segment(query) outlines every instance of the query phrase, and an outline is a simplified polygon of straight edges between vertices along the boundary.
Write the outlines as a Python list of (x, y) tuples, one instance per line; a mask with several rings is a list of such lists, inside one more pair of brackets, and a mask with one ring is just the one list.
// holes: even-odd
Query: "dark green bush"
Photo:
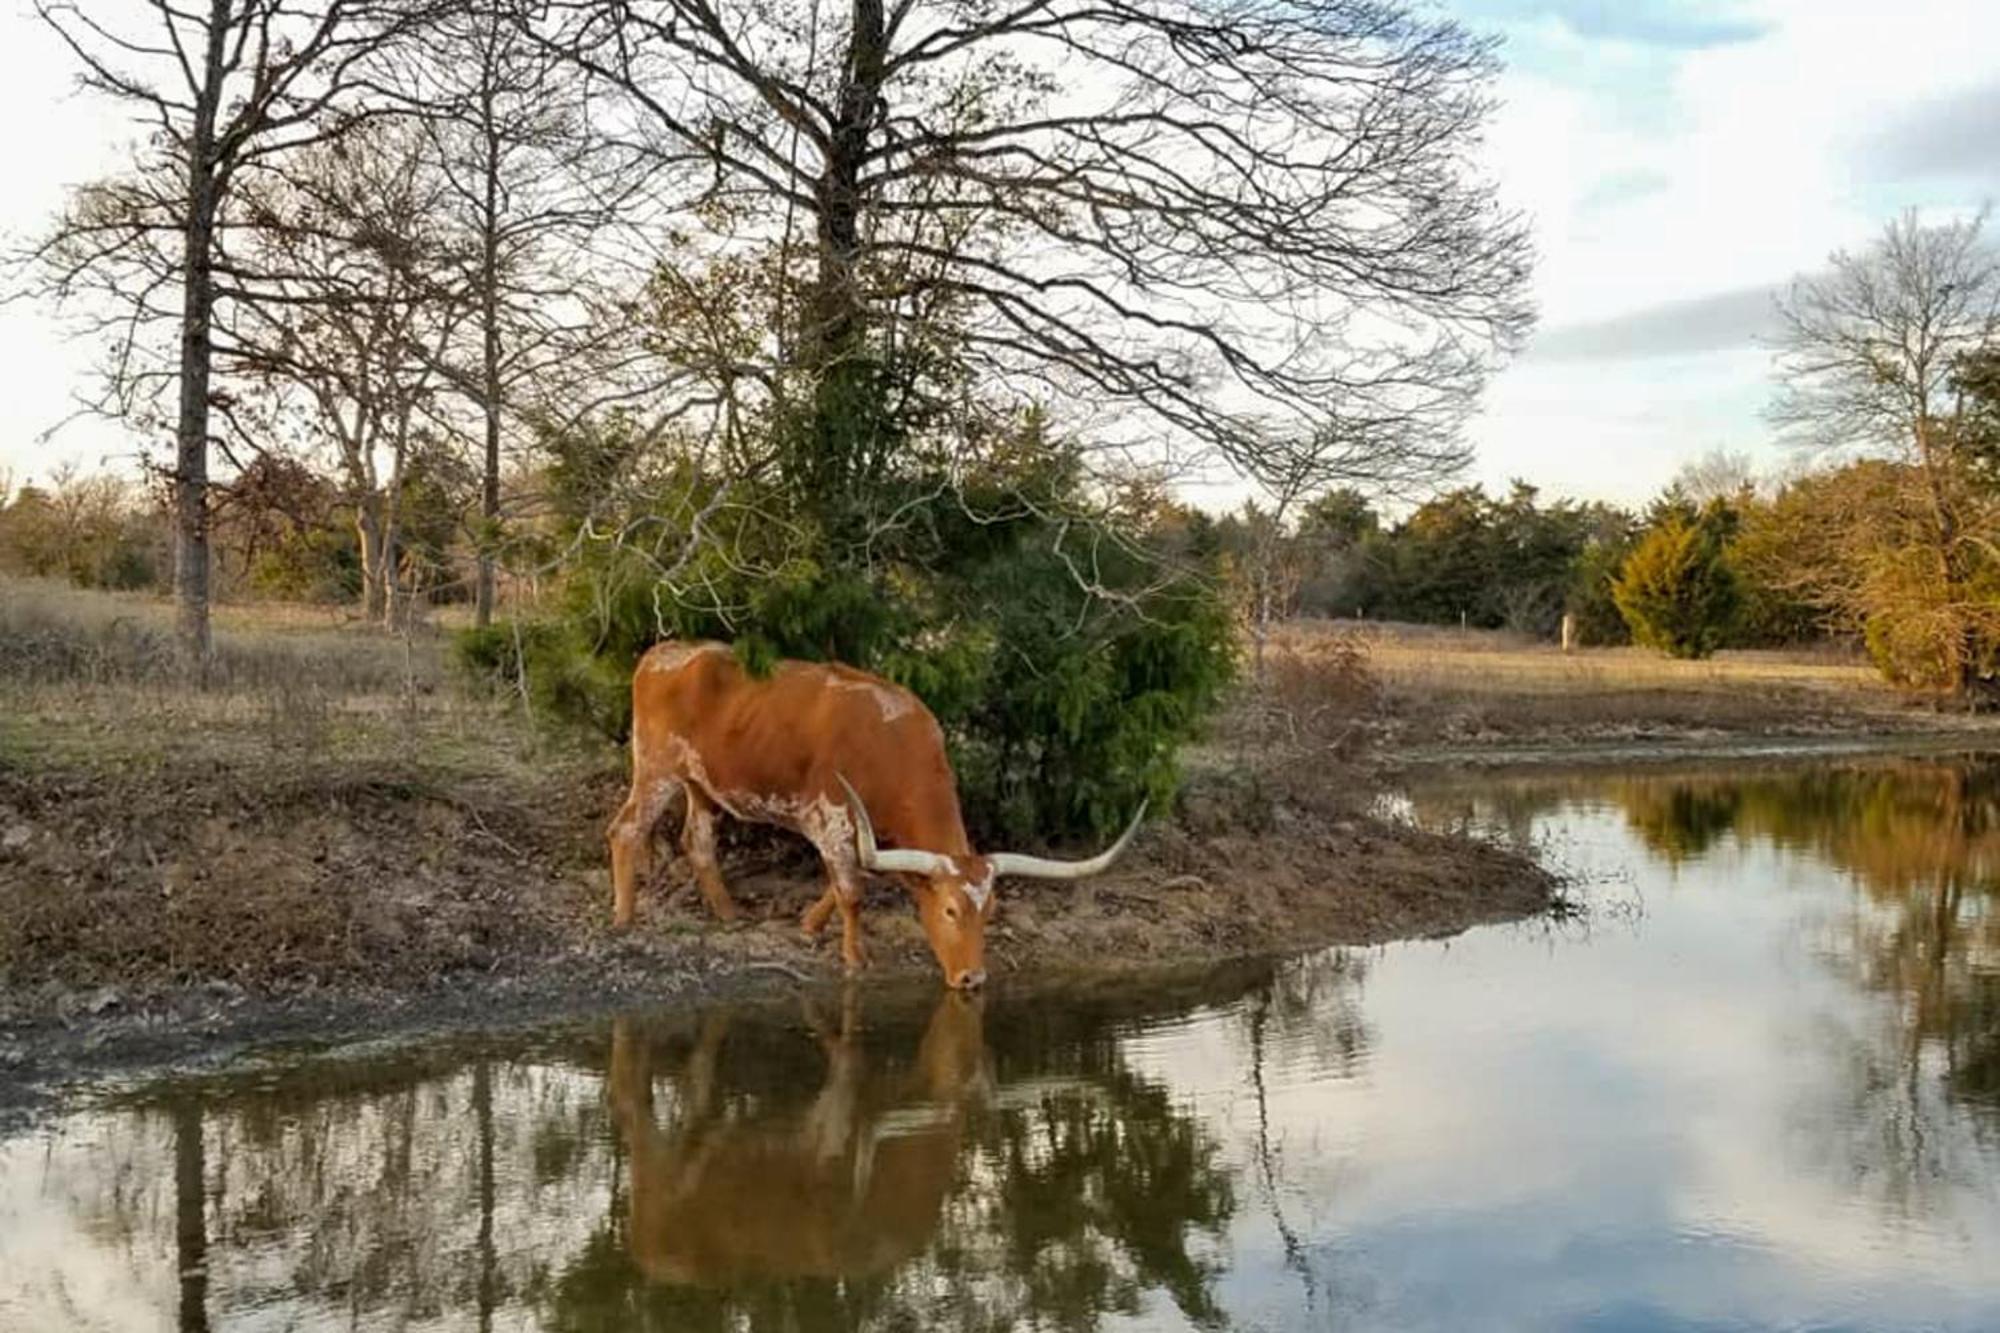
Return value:
[(248, 586), (259, 595), (287, 600), (330, 603), (352, 601), (360, 595), (362, 579), (360, 550), (350, 517), (343, 513), (338, 521), (286, 529), (251, 560), (247, 572)]
[[(1113, 832), (1147, 796), (1163, 809), (1177, 782), (1176, 756), (1214, 706), (1233, 671), (1233, 633), (1226, 609), (1210, 587), (1190, 577), (1170, 578), (1131, 546), (1080, 526), (1024, 519), (964, 543), (949, 535), (928, 565), (878, 563), (872, 570), (832, 567), (799, 558), (758, 576), (734, 571), (723, 560), (674, 586), (702, 588), (701, 597), (675, 596), (657, 580), (649, 563), (626, 552), (594, 556), (569, 574), (561, 620), (467, 631), (458, 642), (459, 662), (509, 691), (525, 686), (534, 707), (617, 740), (629, 729), (629, 674), (647, 645), (664, 638), (723, 640), (757, 673), (783, 658), (845, 661), (904, 684), (925, 701), (946, 731), (974, 836), (987, 840)], [(1096, 539), (1088, 565), (1099, 586), (1087, 589), (1065, 557), (1068, 544)]]
[(1620, 569), (1633, 547), (1629, 540), (1604, 540), (1588, 543), (1577, 556), (1564, 609), (1574, 617), (1580, 644), (1587, 646), (1618, 646), (1631, 642), (1630, 630), (1615, 600), (1614, 588)]

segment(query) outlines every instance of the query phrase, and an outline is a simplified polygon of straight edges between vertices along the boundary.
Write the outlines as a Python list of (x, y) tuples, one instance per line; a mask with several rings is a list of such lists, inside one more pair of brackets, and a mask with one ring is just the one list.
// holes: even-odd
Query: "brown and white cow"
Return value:
[(808, 1015), (827, 1061), (825, 1077), (809, 1104), (786, 1108), (725, 1098), (716, 1069), (727, 1029), (726, 1016), (708, 1015), (686, 1064), (670, 1078), (675, 1094), (665, 1125), (655, 1118), (653, 1044), (646, 1029), (624, 1018), (614, 1023), (607, 1091), (629, 1161), (627, 1244), (637, 1269), (650, 1281), (721, 1289), (757, 1281), (857, 1277), (887, 1273), (932, 1244), (956, 1179), (966, 1114), (988, 1083), (978, 996), (943, 994), (909, 1066), (871, 1062), (856, 1035), (856, 1016), (849, 1005), (837, 1029)]
[(687, 799), (682, 844), (703, 895), (717, 916), (728, 921), (738, 913), (716, 861), (714, 824), (717, 813), (794, 830), (812, 842), (826, 867), (829, 887), (802, 919), (803, 930), (817, 936), (836, 907), (842, 915), (842, 956), (850, 972), (866, 965), (858, 916), (864, 870), (896, 877), (912, 895), (930, 944), (951, 987), (976, 987), (984, 981), (984, 929), (995, 908), (994, 884), (1001, 875), (1071, 880), (1102, 872), (1120, 855), (1137, 831), (1145, 806), (1110, 850), (1088, 861), (1068, 862), (1015, 854), (977, 855), (968, 840), (940, 726), (915, 695), (876, 676), (839, 664), (784, 661), (766, 678), (756, 678), (720, 643), (664, 642), (646, 652), (633, 676), (632, 791), (609, 828), (616, 925), (627, 926), (634, 917), (637, 885), (648, 869), (651, 830), (677, 794)]

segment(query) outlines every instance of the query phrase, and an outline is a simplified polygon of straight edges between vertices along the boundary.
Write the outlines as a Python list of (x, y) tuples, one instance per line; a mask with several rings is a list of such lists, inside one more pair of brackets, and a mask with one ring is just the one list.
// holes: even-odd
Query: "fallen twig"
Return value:
[(774, 960), (754, 960), (743, 964), (744, 970), (768, 970), (782, 973), (802, 984), (809, 984), (814, 980), (811, 976), (788, 964)]

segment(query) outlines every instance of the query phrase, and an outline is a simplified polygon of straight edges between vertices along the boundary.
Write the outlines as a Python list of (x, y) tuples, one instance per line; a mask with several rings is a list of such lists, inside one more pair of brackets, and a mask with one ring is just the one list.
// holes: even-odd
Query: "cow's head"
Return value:
[(895, 875), (911, 887), (928, 941), (950, 987), (973, 989), (984, 983), (984, 933), (997, 905), (995, 886), (1000, 876), (1064, 880), (1080, 879), (1104, 871), (1120, 856), (1135, 835), (1147, 809), (1144, 801), (1128, 828), (1108, 850), (1089, 860), (1070, 862), (1010, 853), (954, 856), (917, 849), (879, 849), (865, 805), (844, 777), (840, 777), (855, 825), (857, 849), (861, 866), (879, 873)]

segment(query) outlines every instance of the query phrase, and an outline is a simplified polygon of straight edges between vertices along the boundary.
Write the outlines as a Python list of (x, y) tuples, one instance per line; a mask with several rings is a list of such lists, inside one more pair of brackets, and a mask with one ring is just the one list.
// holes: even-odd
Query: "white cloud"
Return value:
[[(2000, 192), (2000, 179), (1979, 178), (1992, 153), (1958, 152), (1950, 137), (1995, 95), (1991, 53), (2000, 47), (2000, 8), (1982, 0), (1908, 0), (1891, 12), (1852, 0), (1648, 0), (1645, 4), (1456, 0), (1468, 23), (1504, 32), (1513, 66), (1501, 82), (1502, 109), (1490, 135), (1489, 160), (1507, 199), (1534, 217), (1542, 256), (1535, 287), (1552, 344), (1577, 341), (1579, 327), (1626, 320), (1663, 307), (1778, 286), (1837, 247), (1861, 244), (1902, 205), (1961, 212)], [(1780, 463), (1759, 414), (1768, 390), (1768, 359), (1740, 349), (1706, 355), (1555, 362), (1532, 355), (1499, 379), (1472, 434), (1481, 451), (1474, 477), (1494, 484), (1521, 475), (1554, 492), (1640, 502), (1684, 462), (1720, 443)], [(71, 95), (68, 60), (32, 16), (0, 10), (0, 117), (33, 131), (9, 135), (2, 160), (11, 189), (0, 202), (0, 231), (32, 230), (59, 204), (64, 186), (101, 171), (129, 129), (109, 113)], [(44, 313), (0, 306), (0, 349), (10, 388), (0, 403), (0, 467), (42, 474), (59, 458), (131, 454), (135, 444), (102, 423), (80, 423), (43, 448), (33, 437), (67, 415), (90, 354), (65, 344)]]
[[(1916, 179), (1917, 157), (1880, 150), (1882, 126), (1907, 121), (1917, 109), (1979, 94), (1992, 84), (1991, 51), (2000, 46), (2000, 10), (1976, 0), (1911, 0), (1890, 16), (1875, 4), (1772, 0), (1746, 12), (1762, 30), (1742, 39), (1681, 46), (1537, 27), (1508, 29), (1519, 62), (1503, 81), (1504, 108), (1492, 133), (1491, 161), (1507, 198), (1533, 214), (1543, 255), (1536, 288), (1551, 342), (1575, 342), (1577, 328), (1782, 284), (1838, 247), (1860, 245), (1905, 203), (1963, 212), (2000, 184), (1966, 176)], [(1769, 464), (1780, 461), (1759, 415), (1768, 390), (1768, 358), (1739, 352), (1679, 358), (1635, 357), (1556, 364), (1531, 356), (1498, 380), (1475, 432), (1485, 481), (1521, 474), (1553, 490), (1636, 502), (1667, 481), (1682, 462), (1717, 444), (1752, 449)], [(1933, 160), (1941, 153), (1934, 131), (1925, 145)]]

